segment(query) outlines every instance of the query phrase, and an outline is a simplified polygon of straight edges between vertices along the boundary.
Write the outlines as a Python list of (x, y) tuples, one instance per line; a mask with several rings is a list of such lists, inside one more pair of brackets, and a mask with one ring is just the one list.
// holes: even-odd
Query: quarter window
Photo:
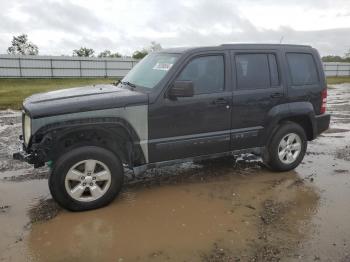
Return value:
[(183, 80), (192, 81), (194, 85), (194, 94), (203, 94), (219, 92), (224, 89), (224, 57), (220, 55), (213, 55), (211, 56), (206, 56), (194, 58), (192, 61), (190, 61), (180, 74), (177, 80)]
[(315, 84), (319, 81), (316, 68), (315, 62), (311, 54), (297, 53), (288, 53), (287, 55), (287, 59), (290, 71), (292, 82), (292, 84), (296, 86), (309, 85)]
[(279, 79), (278, 68), (276, 59), (275, 55), (271, 54), (239, 54), (235, 56), (236, 69), (237, 73), (237, 81), (238, 89), (262, 89), (269, 88), (272, 86), (279, 86)]

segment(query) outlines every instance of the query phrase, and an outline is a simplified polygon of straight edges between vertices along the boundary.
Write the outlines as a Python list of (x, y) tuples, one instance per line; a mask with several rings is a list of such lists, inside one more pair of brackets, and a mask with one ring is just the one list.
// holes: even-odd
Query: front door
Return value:
[(224, 71), (228, 69), (229, 59), (229, 54), (224, 52), (220, 53), (200, 54), (188, 58), (181, 70), (174, 80), (188, 80), (193, 82), (194, 86), (194, 96), (172, 99), (165, 97), (159, 97), (157, 101), (149, 106), (149, 159), (150, 163), (155, 162), (178, 159), (229, 151), (230, 149), (230, 136), (232, 93), (230, 89), (228, 73)]

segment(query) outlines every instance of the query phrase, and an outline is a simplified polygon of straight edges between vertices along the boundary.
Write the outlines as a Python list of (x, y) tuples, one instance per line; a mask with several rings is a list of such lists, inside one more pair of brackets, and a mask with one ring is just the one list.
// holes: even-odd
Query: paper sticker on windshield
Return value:
[(152, 68), (155, 70), (160, 70), (167, 71), (171, 68), (173, 64), (169, 63), (163, 63), (159, 62)]

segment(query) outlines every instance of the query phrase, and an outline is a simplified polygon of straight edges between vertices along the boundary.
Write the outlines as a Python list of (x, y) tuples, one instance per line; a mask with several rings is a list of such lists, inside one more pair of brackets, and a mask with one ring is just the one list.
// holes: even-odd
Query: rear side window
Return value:
[(224, 57), (221, 55), (211, 55), (209, 56), (197, 57), (190, 61), (179, 75), (178, 80), (191, 80), (194, 85), (194, 94), (204, 94), (220, 92), (224, 89)]
[(238, 89), (264, 89), (279, 85), (279, 77), (277, 64), (275, 55), (271, 54), (240, 54), (235, 56), (236, 69), (237, 73), (237, 81)]
[(297, 53), (287, 53), (287, 59), (290, 71), (292, 82), (292, 84), (296, 86), (309, 85), (315, 84), (319, 82), (316, 66), (315, 62), (311, 54)]

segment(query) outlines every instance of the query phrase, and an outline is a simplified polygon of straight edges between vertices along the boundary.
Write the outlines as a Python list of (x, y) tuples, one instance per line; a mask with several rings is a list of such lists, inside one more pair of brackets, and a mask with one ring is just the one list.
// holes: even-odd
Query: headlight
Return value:
[(23, 127), (23, 131), (24, 141), (25, 145), (28, 145), (31, 135), (31, 119), (26, 113), (24, 116)]

